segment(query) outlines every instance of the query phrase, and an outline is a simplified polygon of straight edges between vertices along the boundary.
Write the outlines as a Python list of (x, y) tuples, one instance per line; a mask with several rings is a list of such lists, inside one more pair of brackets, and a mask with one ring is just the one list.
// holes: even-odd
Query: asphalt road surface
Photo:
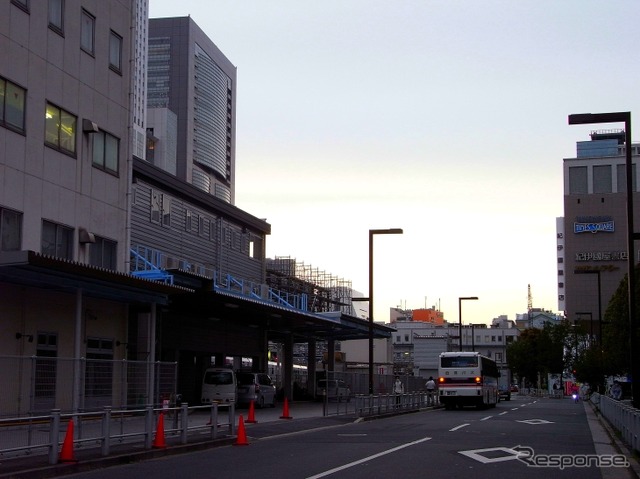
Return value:
[(420, 478), (476, 478), (480, 479), (577, 477), (581, 479), (602, 478), (607, 479), (631, 477), (628, 468), (621, 467), (626, 461), (625, 456), (597, 454), (584, 405), (567, 399), (539, 399), (515, 396), (512, 401), (502, 402), (495, 408), (480, 410), (472, 408), (450, 411), (439, 409), (259, 439), (252, 438), (248, 429), (248, 445), (235, 445), (77, 474), (69, 477), (99, 479), (141, 479), (216, 478), (244, 479), (299, 478), (365, 479), (411, 477)]

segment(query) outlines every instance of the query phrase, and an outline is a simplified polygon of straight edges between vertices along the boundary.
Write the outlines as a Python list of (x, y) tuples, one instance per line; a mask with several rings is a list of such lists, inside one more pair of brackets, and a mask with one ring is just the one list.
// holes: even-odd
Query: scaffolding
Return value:
[(310, 312), (326, 312), (339, 311), (345, 314), (354, 315), (352, 301), (353, 293), (351, 281), (343, 279), (322, 270), (290, 257), (277, 257), (266, 260), (266, 281), (270, 288), (295, 294), (307, 294)]

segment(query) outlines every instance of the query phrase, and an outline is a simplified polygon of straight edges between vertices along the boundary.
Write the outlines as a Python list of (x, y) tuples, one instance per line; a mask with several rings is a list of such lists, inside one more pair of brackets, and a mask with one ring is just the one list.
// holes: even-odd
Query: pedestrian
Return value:
[(435, 381), (434, 381), (432, 376), (430, 376), (426, 383), (427, 397), (427, 406), (435, 406), (435, 400), (436, 386)]
[(404, 386), (401, 380), (397, 375), (395, 381), (393, 388), (393, 390), (396, 396), (396, 405), (400, 405), (401, 401), (401, 397), (404, 393)]

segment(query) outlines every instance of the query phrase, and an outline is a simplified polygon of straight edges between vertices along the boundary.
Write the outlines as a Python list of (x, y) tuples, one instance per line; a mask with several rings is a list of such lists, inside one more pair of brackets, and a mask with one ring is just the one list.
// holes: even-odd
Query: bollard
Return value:
[(188, 428), (188, 403), (185, 402), (181, 404), (181, 444), (187, 444)]
[(211, 406), (210, 416), (211, 434), (211, 439), (215, 440), (216, 438), (217, 440), (218, 418), (218, 404), (216, 403), (212, 403)]
[(154, 428), (153, 420), (154, 412), (152, 405), (147, 405), (145, 413), (145, 449), (151, 449), (152, 447)]
[(111, 415), (112, 408), (106, 405), (104, 408), (104, 413), (102, 421), (102, 425), (101, 452), (102, 456), (108, 456), (110, 452), (110, 437)]
[(60, 409), (54, 409), (51, 413), (50, 433), (49, 448), (49, 464), (54, 465), (58, 463), (58, 447), (59, 439), (60, 417)]

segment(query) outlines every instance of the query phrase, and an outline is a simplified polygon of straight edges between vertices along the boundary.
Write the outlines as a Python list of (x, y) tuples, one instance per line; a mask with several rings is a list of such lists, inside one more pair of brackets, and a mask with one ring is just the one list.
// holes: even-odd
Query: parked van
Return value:
[(242, 372), (236, 372), (238, 397), (236, 401), (240, 404), (250, 404), (251, 401), (254, 401), (255, 406), (261, 408), (267, 405), (271, 407), (275, 407), (276, 401), (276, 388), (270, 376), (264, 373)]
[(236, 377), (234, 373), (231, 369), (219, 368), (207, 368), (203, 377), (201, 401), (203, 405), (215, 403), (224, 404), (235, 404), (236, 400)]

